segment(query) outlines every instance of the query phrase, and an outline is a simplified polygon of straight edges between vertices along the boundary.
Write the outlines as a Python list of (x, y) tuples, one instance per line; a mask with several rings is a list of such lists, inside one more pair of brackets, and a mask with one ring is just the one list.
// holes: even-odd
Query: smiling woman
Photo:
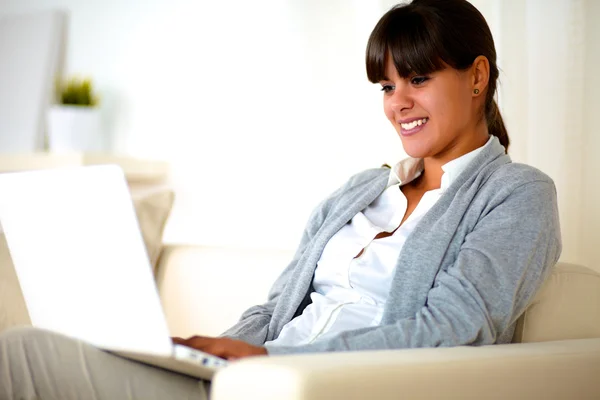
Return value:
[[(260, 308), (250, 309), (237, 326), (224, 334), (257, 344), (264, 342), (270, 354), (306, 352), (488, 344), (510, 342), (516, 321), (559, 257), (561, 246), (554, 185), (550, 178), (532, 167), (513, 164), (506, 154), (509, 138), (494, 99), (498, 71), (492, 34), (480, 12), (465, 0), (419, 0), (395, 6), (379, 20), (368, 41), (366, 59), (368, 80), (382, 85), (385, 114), (396, 130), (409, 157), (388, 170), (370, 170), (357, 175), (322, 204), (310, 221), (297, 257), (273, 289), (273, 293), (285, 292)], [(272, 313), (266, 333), (254, 314)], [(518, 226), (527, 218), (529, 224)]]
[[(175, 342), (232, 360), (250, 356), (314, 352), (375, 350), (510, 343), (518, 319), (538, 291), (562, 251), (554, 182), (542, 172), (527, 165), (513, 163), (507, 153), (508, 137), (494, 99), (498, 73), (493, 39), (484, 17), (466, 0), (416, 0), (394, 7), (382, 17), (369, 38), (366, 61), (368, 79), (383, 86), (384, 112), (398, 133), (408, 157), (390, 168), (375, 168), (358, 173), (322, 202), (310, 217), (295, 255), (272, 287), (266, 303), (249, 308), (235, 325), (218, 338), (176, 338)], [(137, 396), (151, 398), (157, 393), (173, 391), (169, 398), (205, 397), (204, 390), (191, 378), (177, 379), (170, 373), (135, 364), (62, 337), (29, 329), (0, 335), (0, 380), (11, 383), (0, 388), (0, 396), (22, 398), (56, 390), (99, 398), (124, 398), (139, 381)], [(63, 349), (69, 359), (56, 362), (56, 348)], [(82, 359), (91, 373), (83, 376)], [(60, 380), (60, 389), (47, 383)]]
[(508, 135), (494, 98), (499, 74), (496, 62), (496, 52), (491, 32), (486, 23), (478, 24), (473, 21), (482, 21), (483, 17), (475, 7), (456, 7), (454, 2), (424, 2), (408, 7), (400, 7), (386, 14), (379, 22), (371, 35), (367, 49), (367, 74), (370, 81), (381, 84), (384, 92), (384, 108), (387, 117), (400, 135), (405, 150), (410, 156), (424, 158), (433, 157), (444, 163), (481, 146), (487, 139), (488, 134), (496, 136), (507, 151), (509, 143)]

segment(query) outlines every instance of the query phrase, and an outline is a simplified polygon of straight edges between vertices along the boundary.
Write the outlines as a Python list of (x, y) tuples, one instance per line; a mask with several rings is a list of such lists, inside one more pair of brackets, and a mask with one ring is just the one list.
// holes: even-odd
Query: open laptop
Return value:
[(85, 341), (99, 348), (135, 360), (199, 378), (210, 379), (217, 370), (227, 364), (226, 360), (186, 347), (172, 344), (130, 194), (123, 171), (117, 166), (107, 165), (0, 174), (0, 220), (33, 326), (53, 331)]

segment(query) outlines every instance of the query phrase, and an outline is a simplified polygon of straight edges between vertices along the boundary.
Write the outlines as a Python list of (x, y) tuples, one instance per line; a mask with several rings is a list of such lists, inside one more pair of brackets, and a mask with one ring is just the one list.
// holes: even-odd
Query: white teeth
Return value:
[(422, 119), (416, 120), (409, 123), (403, 124), (401, 124), (401, 127), (405, 130), (409, 130), (413, 129), (417, 126), (419, 126), (423, 125), (428, 122), (428, 118), (424, 118)]

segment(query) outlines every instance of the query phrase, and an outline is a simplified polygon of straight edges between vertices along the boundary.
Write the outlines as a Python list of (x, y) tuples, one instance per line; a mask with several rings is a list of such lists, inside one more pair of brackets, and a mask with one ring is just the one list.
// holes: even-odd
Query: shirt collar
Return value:
[[(403, 185), (415, 179), (420, 176), (423, 170), (423, 160), (409, 157), (395, 164), (391, 170), (389, 175), (387, 187), (397, 184)], [(486, 144), (443, 165), (441, 169), (445, 172), (442, 176), (440, 190), (445, 191), (465, 169), (472, 160), (486, 147), (493, 141), (493, 136), (490, 137)]]

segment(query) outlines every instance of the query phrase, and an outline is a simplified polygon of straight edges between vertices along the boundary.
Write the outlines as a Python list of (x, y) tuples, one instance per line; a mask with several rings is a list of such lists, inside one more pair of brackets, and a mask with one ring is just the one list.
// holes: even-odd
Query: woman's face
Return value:
[(461, 72), (449, 67), (443, 70), (424, 76), (416, 75), (406, 79), (400, 77), (392, 61), (392, 57), (388, 56), (385, 79), (381, 83), (384, 94), (384, 112), (400, 136), (405, 152), (410, 156), (416, 158), (433, 158), (448, 161), (460, 155), (461, 150), (469, 147), (468, 141), (479, 140), (474, 133), (477, 122), (473, 98), (472, 80), (468, 72)]

